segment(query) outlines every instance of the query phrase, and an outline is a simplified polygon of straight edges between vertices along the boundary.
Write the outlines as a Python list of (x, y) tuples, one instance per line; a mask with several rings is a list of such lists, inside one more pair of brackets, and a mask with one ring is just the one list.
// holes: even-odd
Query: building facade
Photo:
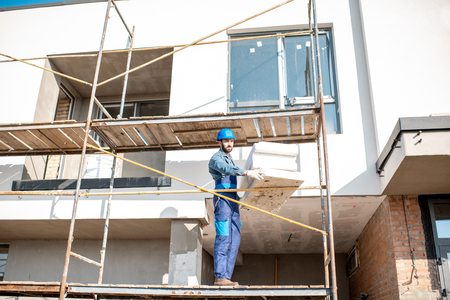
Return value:
[[(450, 4), (443, 0), (426, 3), (419, 1), (317, 0), (317, 16), (327, 131), (330, 180), (335, 240), (338, 293), (340, 299), (446, 299), (450, 281), (448, 259), (450, 240), (450, 103), (446, 85), (450, 80), (449, 67)], [(110, 116), (132, 119), (155, 116), (180, 116), (296, 108), (314, 104), (314, 79), (310, 37), (297, 32), (309, 29), (307, 1), (296, 0), (222, 32), (204, 41), (237, 41), (191, 46), (130, 74), (123, 111), (120, 107), (123, 89), (123, 78), (99, 86), (95, 94)], [(85, 121), (88, 115), (91, 87), (85, 83), (60, 76), (55, 71), (92, 83), (105, 18), (106, 1), (66, 1), (58, 3), (0, 7), (0, 53), (26, 60), (34, 67), (5, 57), (0, 63), (0, 119), (2, 124)], [(115, 284), (212, 285), (213, 254), (214, 230), (211, 195), (204, 193), (161, 194), (144, 195), (113, 195), (103, 283)], [(73, 195), (0, 195), (0, 281), (61, 281), (73, 202)], [(276, 5), (279, 1), (159, 1), (129, 0), (116, 3), (129, 26), (135, 26), (134, 49), (164, 46), (155, 50), (133, 51), (130, 68), (134, 68)], [(247, 285), (324, 285), (322, 235), (251, 211), (241, 210), (242, 242), (233, 279)], [(80, 155), (7, 156), (8, 145), (1, 137), (0, 191), (74, 190), (80, 162)], [(208, 161), (216, 149), (125, 153), (123, 157), (209, 189), (215, 188), (207, 169)], [(74, 252), (99, 261), (108, 196), (80, 197), (73, 247)], [(121, 161), (116, 168), (116, 192), (184, 191), (190, 187), (152, 171)], [(128, 34), (118, 14), (110, 13), (99, 77), (100, 82), (126, 71), (127, 52), (109, 51), (128, 48)], [(298, 190), (280, 209), (279, 214), (317, 228), (322, 226), (319, 194), (318, 190)], [(88, 155), (82, 191), (104, 192), (108, 189), (113, 159), (106, 155)], [(316, 144), (298, 144), (297, 166), (304, 179), (303, 186), (320, 186)], [(97, 283), (98, 267), (71, 258), (68, 282)], [(232, 154), (238, 166), (244, 167), (251, 148), (237, 146)], [(94, 105), (93, 119), (107, 119), (106, 113)], [(279, 34), (268, 38), (253, 38), (270, 34)], [(93, 133), (92, 140), (101, 142)]]

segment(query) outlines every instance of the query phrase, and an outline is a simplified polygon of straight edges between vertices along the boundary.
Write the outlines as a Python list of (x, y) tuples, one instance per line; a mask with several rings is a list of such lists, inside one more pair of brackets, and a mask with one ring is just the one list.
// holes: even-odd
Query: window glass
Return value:
[[(277, 44), (277, 37), (230, 42), (230, 85), (229, 89), (230, 103), (229, 111), (251, 111), (279, 109), (280, 97), (285, 103), (285, 108), (297, 107), (307, 105), (314, 105), (314, 97), (316, 92), (314, 87), (313, 58), (311, 39), (309, 35), (282, 36)], [(319, 47), (321, 62), (321, 69), (323, 92), (324, 96), (327, 131), (336, 133), (340, 132), (339, 128), (338, 105), (335, 87), (334, 63), (330, 30), (326, 29), (321, 31), (319, 35)], [(266, 32), (259, 35), (272, 34), (276, 32)], [(245, 37), (245, 35), (240, 35), (233, 38)]]
[(441, 204), (434, 204), (435, 221), (437, 234), (438, 238), (450, 238), (450, 204), (445, 204), (439, 203)]
[(450, 238), (450, 220), (437, 220), (436, 223), (437, 232), (438, 238)]
[(144, 103), (141, 104), (140, 109), (140, 116), (167, 116), (169, 113), (169, 101), (167, 100), (158, 100), (160, 101), (155, 101)]
[(323, 94), (325, 95), (333, 95), (331, 73), (332, 68), (330, 58), (330, 47), (329, 38), (328, 34), (319, 34), (319, 43), (321, 62), (321, 72), (322, 76)]
[(312, 65), (310, 47), (311, 45), (309, 36), (295, 36), (291, 37), (286, 37), (285, 41), (286, 61), (287, 83), (287, 98), (299, 97), (314, 96), (314, 84), (312, 81)]
[[(135, 113), (135, 105), (133, 104), (125, 104), (123, 110), (122, 118), (126, 118), (133, 117)], [(113, 118), (117, 118), (120, 112), (120, 105), (114, 104), (116, 105), (104, 105), (104, 107)]]
[(9, 245), (0, 245), (0, 281), (3, 281), (5, 273), (7, 259), (9, 247)]
[[(311, 46), (310, 37), (306, 35), (301, 36), (287, 36), (285, 39), (286, 63), (287, 79), (287, 98), (313, 96), (315, 93), (314, 89), (313, 76), (312, 72), (313, 68), (311, 54)], [(329, 40), (327, 34), (321, 33), (319, 36), (319, 43), (321, 60), (322, 82), (324, 95), (332, 95), (332, 89), (330, 73)]]
[(264, 38), (266, 39), (232, 42), (230, 55), (231, 59), (230, 78), (230, 103), (237, 105), (243, 102), (250, 102), (255, 101), (260, 103), (265, 101), (278, 99), (278, 75), (277, 52), (277, 42), (276, 38)]

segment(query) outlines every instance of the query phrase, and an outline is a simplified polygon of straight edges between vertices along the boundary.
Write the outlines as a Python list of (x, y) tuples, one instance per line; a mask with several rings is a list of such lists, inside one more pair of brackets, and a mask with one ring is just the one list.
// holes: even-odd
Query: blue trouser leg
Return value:
[(240, 241), (240, 224), (239, 209), (239, 205), (233, 203), (233, 206), (235, 206), (235, 208), (232, 213), (231, 220), (231, 245), (230, 245), (228, 262), (227, 271), (227, 278), (231, 279), (232, 275), (235, 265), (237, 254), (239, 249)]
[(214, 273), (217, 278), (226, 278), (231, 279), (240, 242), (240, 228), (239, 209), (239, 205), (224, 199), (219, 200), (215, 195), (214, 198), (215, 214), (216, 238), (214, 248)]

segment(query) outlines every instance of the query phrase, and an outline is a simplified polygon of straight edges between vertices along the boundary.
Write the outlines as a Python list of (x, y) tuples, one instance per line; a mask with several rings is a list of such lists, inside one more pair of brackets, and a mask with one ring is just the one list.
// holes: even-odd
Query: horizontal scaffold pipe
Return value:
[[(265, 35), (237, 38), (215, 41), (205, 42), (201, 42), (194, 45), (193, 46), (211, 45), (212, 44), (227, 43), (240, 41), (260, 39), (275, 37), (298, 35), (311, 34), (315, 32), (312, 30), (304, 30), (302, 31), (297, 31), (285, 33), (281, 33)], [(180, 44), (178, 45), (171, 45), (163, 46), (147, 47), (130, 49), (112, 50), (107, 50), (102, 52), (103, 55), (115, 53), (130, 52), (136, 52), (157, 50), (164, 49), (177, 48), (186, 46), (188, 44)], [(37, 60), (59, 58), (71, 58), (90, 57), (94, 57), (98, 55), (98, 53), (88, 53), (83, 54), (76, 54), (54, 55), (42, 57), (26, 58), (21, 59), (21, 61)], [(13, 59), (8, 60), (0, 60), (0, 64), (1, 63), (18, 61)]]
[(115, 157), (133, 164), (144, 168), (159, 174), (170, 178), (203, 191), (233, 202), (249, 208), (266, 214), (299, 226), (315, 231), (324, 235), (329, 235), (326, 231), (322, 230), (300, 223), (278, 215), (269, 212), (258, 208), (254, 206), (239, 201), (219, 194), (211, 190), (206, 189), (178, 178), (165, 173), (150, 167), (141, 164), (117, 155), (97, 147), (86, 143), (86, 146), (97, 150)]
[[(208, 193), (202, 190), (199, 189), (195, 190), (188, 190), (152, 191), (142, 191), (120, 192), (116, 192), (80, 193), (80, 197), (98, 196), (111, 195), (145, 195), (154, 194), (158, 195), (163, 194), (174, 194), (197, 193)], [(235, 192), (258, 191), (283, 190), (303, 190), (322, 189), (326, 189), (326, 186), (306, 186), (304, 187), (265, 187), (257, 188), (235, 189), (219, 189), (209, 190), (217, 193), (226, 192)], [(43, 196), (47, 195), (62, 196), (74, 196), (76, 192), (68, 191), (55, 191), (0, 191), (0, 195), (32, 195)]]

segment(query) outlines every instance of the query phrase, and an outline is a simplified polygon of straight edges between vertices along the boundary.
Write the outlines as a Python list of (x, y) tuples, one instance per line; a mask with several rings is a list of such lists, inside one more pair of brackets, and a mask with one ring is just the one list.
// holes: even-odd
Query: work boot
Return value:
[(216, 276), (215, 280), (214, 285), (219, 286), (235, 286), (239, 285), (238, 282), (233, 282), (229, 279), (225, 278), (217, 278)]

